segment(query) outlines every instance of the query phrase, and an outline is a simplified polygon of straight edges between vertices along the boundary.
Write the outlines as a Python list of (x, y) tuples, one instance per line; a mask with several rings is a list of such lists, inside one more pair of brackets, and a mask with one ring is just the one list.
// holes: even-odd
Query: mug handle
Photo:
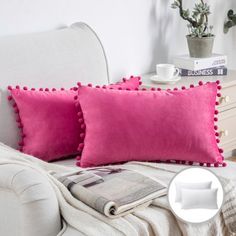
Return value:
[(176, 70), (173, 76), (173, 80), (174, 79), (179, 76), (180, 73), (180, 69), (179, 68), (175, 68)]

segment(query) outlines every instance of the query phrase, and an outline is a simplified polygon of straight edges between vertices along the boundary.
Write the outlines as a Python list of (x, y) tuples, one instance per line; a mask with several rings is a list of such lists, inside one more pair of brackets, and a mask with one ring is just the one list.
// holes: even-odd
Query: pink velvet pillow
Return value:
[(200, 86), (194, 87), (193, 85), (188, 89), (177, 90), (157, 91), (153, 88), (149, 91), (137, 91), (115, 90), (103, 88), (96, 88), (80, 86), (78, 90), (78, 96), (84, 117), (80, 114), (80, 119), (86, 124), (85, 141), (78, 146), (82, 151), (81, 157), (78, 157), (78, 164), (82, 167), (86, 167), (130, 161), (162, 161), (192, 164), (196, 162), (202, 165), (215, 166), (224, 165), (222, 154), (223, 150), (218, 147), (217, 143), (219, 142), (216, 123), (218, 111), (214, 109), (218, 103), (215, 99), (221, 95), (216, 90), (222, 88), (215, 82), (204, 84), (199, 81)]
[[(48, 89), (36, 91), (35, 89), (28, 90), (25, 86), (22, 90), (18, 85), (15, 89), (9, 86), (10, 93), (9, 100), (12, 100), (14, 109), (17, 114), (17, 118), (18, 126), (21, 130), (22, 141), (19, 142), (20, 150), (25, 153), (32, 155), (46, 161), (51, 161), (80, 153), (77, 149), (79, 144), (83, 139), (81, 124), (78, 121), (78, 117), (77, 115), (78, 111), (74, 103), (74, 98), (77, 93), (77, 87), (70, 90), (60, 90), (52, 89), (51, 91)], [(124, 82), (118, 84), (107, 86), (112, 88), (116, 88), (121, 86), (130, 89), (134, 89), (138, 87), (140, 82), (140, 77), (133, 77), (129, 80), (124, 80)]]

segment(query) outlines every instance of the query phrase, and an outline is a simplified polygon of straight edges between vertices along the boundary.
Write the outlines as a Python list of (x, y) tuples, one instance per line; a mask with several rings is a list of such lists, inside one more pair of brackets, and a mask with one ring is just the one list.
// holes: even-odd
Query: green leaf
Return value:
[(187, 18), (188, 16), (189, 18), (190, 12), (188, 8), (187, 10), (183, 10), (183, 16)]

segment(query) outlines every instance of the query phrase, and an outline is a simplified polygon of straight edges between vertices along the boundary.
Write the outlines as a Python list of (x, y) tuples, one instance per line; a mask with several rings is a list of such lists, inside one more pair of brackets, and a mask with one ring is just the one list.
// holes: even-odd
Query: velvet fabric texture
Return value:
[[(21, 151), (39, 158), (45, 161), (51, 161), (67, 157), (68, 156), (80, 153), (77, 149), (79, 144), (84, 139), (81, 135), (81, 124), (79, 123), (77, 113), (79, 112), (76, 107), (74, 101), (76, 94), (77, 87), (70, 90), (42, 89), (38, 91), (34, 89), (29, 90), (25, 86), (22, 90), (19, 87), (13, 88), (9, 86), (10, 93), (9, 100), (13, 101), (13, 105), (17, 118), (18, 126), (21, 130), (22, 141), (19, 142), (20, 148)], [(124, 80), (124, 82), (108, 86), (115, 89), (121, 86), (130, 89), (138, 88), (140, 81), (139, 77), (133, 77), (129, 80)]]
[(218, 84), (214, 82), (205, 84), (201, 82), (199, 86), (195, 87), (191, 85), (190, 89), (177, 90), (157, 91), (153, 88), (149, 91), (138, 91), (114, 90), (103, 88), (96, 88), (84, 86), (80, 86), (78, 90), (78, 98), (82, 109), (84, 122), (86, 126), (85, 139), (80, 145), (83, 154), (78, 159), (77, 165), (84, 167), (89, 167), (107, 164), (127, 162), (128, 161), (163, 161), (192, 164), (197, 161), (200, 165), (205, 165), (209, 166), (213, 163), (216, 167), (223, 163), (222, 150), (218, 148), (217, 142), (218, 142), (215, 122), (217, 121), (215, 108), (217, 96), (221, 96), (217, 92)]

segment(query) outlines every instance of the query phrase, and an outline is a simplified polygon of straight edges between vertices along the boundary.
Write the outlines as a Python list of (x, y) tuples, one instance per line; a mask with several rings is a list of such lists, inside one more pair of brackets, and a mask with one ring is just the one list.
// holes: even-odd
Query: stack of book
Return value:
[(184, 77), (185, 76), (226, 76), (227, 74), (227, 56), (225, 55), (217, 54), (213, 54), (211, 57), (207, 58), (193, 58), (187, 55), (181, 56), (174, 58), (174, 65), (180, 69), (180, 76)]

